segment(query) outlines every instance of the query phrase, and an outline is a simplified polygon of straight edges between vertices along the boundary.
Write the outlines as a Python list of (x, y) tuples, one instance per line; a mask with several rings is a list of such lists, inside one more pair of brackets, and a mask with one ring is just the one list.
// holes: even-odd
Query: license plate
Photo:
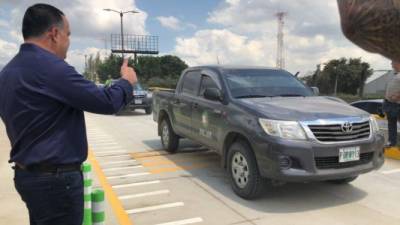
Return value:
[(136, 104), (142, 104), (142, 100), (140, 99), (135, 99), (134, 102)]
[(360, 147), (358, 146), (354, 147), (340, 148), (339, 151), (339, 163), (347, 162), (352, 161), (356, 161), (360, 159)]

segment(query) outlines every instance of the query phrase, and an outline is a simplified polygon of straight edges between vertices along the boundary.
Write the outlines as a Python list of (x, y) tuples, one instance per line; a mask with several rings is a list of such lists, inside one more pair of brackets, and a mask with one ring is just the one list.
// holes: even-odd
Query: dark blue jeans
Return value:
[(383, 111), (386, 113), (388, 122), (388, 128), (389, 144), (393, 146), (395, 146), (397, 143), (397, 122), (399, 117), (400, 111), (400, 105), (396, 103), (388, 102), (390, 101), (385, 100), (383, 106)]
[(16, 168), (15, 173), (14, 181), (16, 189), (27, 206), (31, 225), (82, 225), (83, 217), (83, 194), (83, 179), (81, 171), (50, 173), (30, 172)]

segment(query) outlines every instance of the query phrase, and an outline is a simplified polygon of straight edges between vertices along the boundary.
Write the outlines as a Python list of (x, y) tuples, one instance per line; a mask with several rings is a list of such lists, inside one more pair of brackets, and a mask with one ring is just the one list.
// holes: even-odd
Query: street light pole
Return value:
[(121, 44), (122, 54), (122, 58), (124, 58), (124, 43), (123, 28), (123, 14), (121, 10), (120, 14), (121, 24)]
[(111, 9), (102, 9), (105, 11), (110, 11), (118, 13), (120, 16), (121, 32), (121, 44), (122, 56), (124, 59), (124, 41), (123, 24), (123, 15), (127, 13), (139, 13), (138, 11), (132, 10), (123, 12), (122, 10), (120, 11), (115, 10)]

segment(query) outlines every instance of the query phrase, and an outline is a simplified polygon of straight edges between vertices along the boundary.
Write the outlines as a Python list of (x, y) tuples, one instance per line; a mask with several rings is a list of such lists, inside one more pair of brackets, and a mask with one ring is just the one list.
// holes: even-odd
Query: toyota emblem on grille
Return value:
[(346, 122), (342, 124), (341, 127), (341, 128), (344, 133), (348, 133), (352, 132), (353, 128), (353, 127), (352, 123), (348, 122)]

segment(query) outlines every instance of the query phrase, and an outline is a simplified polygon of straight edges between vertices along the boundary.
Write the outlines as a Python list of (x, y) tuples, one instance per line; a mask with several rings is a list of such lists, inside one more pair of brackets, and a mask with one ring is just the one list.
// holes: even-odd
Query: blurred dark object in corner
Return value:
[(367, 51), (380, 54), (392, 60), (399, 61), (400, 63), (400, 0), (337, 0), (341, 19), (342, 30), (345, 36), (351, 41), (360, 47)]

